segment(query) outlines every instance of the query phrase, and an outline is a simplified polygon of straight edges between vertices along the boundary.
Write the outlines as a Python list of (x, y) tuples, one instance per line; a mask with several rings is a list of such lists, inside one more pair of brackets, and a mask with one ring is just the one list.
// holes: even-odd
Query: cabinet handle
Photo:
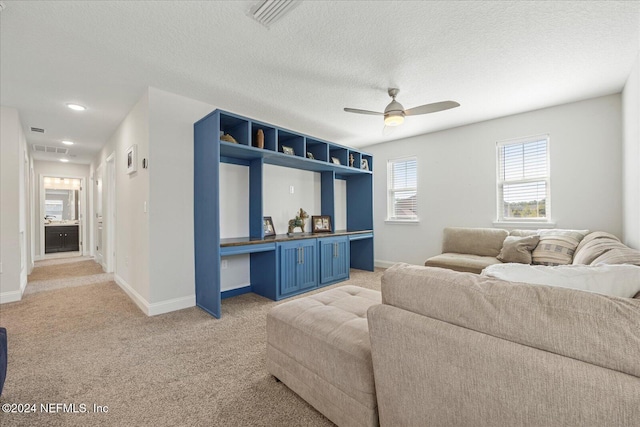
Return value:
[(301, 247), (297, 248), (297, 264), (301, 264), (301, 248), (299, 248)]
[(61, 237), (62, 237), (62, 234), (58, 235)]
[(69, 235), (65, 233), (65, 237)]
[(304, 264), (304, 247), (301, 247), (300, 249), (301, 253), (300, 264)]
[(336, 243), (334, 243), (333, 248), (334, 250), (333, 257), (336, 258), (338, 257), (338, 244)]

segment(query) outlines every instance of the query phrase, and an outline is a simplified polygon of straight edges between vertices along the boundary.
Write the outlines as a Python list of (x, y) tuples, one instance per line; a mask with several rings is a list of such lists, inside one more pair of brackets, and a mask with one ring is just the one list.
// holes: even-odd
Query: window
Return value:
[(388, 161), (388, 207), (387, 220), (410, 221), (418, 221), (417, 210), (417, 159), (414, 157), (406, 158)]
[(549, 135), (543, 135), (524, 139), (501, 142), (497, 143), (497, 157), (498, 173), (497, 181), (498, 221), (514, 221), (527, 222), (550, 221), (549, 180)]

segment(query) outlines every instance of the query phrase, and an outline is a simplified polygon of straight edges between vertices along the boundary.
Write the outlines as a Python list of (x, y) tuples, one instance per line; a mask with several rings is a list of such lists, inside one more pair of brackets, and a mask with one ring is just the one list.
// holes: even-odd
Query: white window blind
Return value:
[(388, 161), (388, 207), (387, 220), (414, 221), (418, 221), (417, 208), (417, 159), (414, 157), (406, 158)]
[(549, 185), (549, 139), (546, 135), (521, 140), (501, 142), (497, 144), (497, 152), (498, 176), (497, 180), (498, 220), (503, 221), (513, 220), (522, 221), (538, 221), (549, 220), (550, 216)]

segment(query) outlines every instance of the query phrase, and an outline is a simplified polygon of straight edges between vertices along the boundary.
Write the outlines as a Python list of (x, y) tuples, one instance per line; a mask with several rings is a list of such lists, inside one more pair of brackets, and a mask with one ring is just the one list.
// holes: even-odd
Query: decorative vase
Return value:
[(354, 163), (354, 158), (353, 154), (350, 154), (349, 157), (349, 161), (350, 167), (353, 167)]
[(256, 134), (256, 138), (255, 145), (257, 148), (264, 148), (264, 133), (262, 129), (258, 129)]

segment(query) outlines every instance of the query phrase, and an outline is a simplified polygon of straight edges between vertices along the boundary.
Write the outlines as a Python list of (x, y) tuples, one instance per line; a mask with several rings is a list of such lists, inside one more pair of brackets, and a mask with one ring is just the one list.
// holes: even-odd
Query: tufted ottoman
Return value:
[(377, 406), (367, 319), (367, 308), (381, 303), (381, 292), (354, 286), (343, 286), (276, 306), (267, 315), (267, 370), (338, 426), (378, 426)]

